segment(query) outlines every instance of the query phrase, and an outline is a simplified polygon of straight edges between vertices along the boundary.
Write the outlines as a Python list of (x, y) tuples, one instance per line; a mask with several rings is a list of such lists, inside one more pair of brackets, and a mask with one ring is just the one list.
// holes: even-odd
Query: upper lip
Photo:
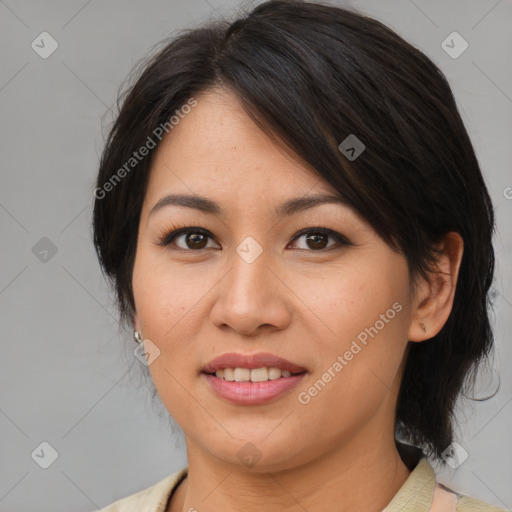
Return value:
[(283, 370), (287, 370), (293, 373), (300, 373), (306, 371), (306, 369), (291, 362), (275, 355), (268, 353), (243, 354), (235, 353), (226, 353), (216, 357), (210, 361), (202, 368), (202, 372), (209, 373), (214, 373), (218, 370), (228, 368), (246, 368), (250, 369), (266, 367), (275, 367)]

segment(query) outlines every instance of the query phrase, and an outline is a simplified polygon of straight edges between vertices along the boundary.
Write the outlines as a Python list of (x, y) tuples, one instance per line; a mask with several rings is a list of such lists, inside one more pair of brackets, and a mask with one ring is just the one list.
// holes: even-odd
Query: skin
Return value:
[[(196, 96), (198, 103), (171, 131), (157, 149), (141, 214), (133, 276), (135, 307), (134, 327), (161, 352), (148, 368), (163, 403), (185, 434), (190, 473), (173, 495), (166, 511), (303, 511), (382, 511), (410, 475), (394, 445), (394, 416), (407, 342), (423, 342), (441, 330), (451, 310), (462, 252), (462, 240), (457, 233), (449, 233), (439, 246), (443, 251), (434, 272), (411, 289), (406, 258), (391, 249), (357, 213), (340, 204), (324, 204), (288, 217), (276, 218), (272, 210), (285, 200), (315, 193), (337, 193), (331, 186), (297, 158), (281, 149), (252, 122), (235, 96), (221, 88)], [(270, 403), (259, 405), (235, 405), (216, 395), (200, 375), (200, 368), (214, 357), (227, 352), (251, 353), (270, 352), (306, 368), (308, 372), (301, 384)], [(403, 307), (306, 406), (298, 401), (298, 393), (308, 389), (347, 350), (360, 332), (371, 326), (397, 302)], [(149, 213), (158, 200), (171, 193), (199, 194), (218, 202), (225, 211), (217, 216), (174, 204)], [(177, 224), (207, 229), (211, 234), (200, 248), (181, 234), (167, 248), (158, 244)], [(294, 240), (299, 229), (322, 226), (348, 237), (353, 245), (341, 245), (332, 237), (322, 236), (323, 250), (304, 235)], [(254, 238), (264, 250), (250, 265), (235, 250), (248, 235)], [(261, 457), (254, 466), (248, 468), (236, 454), (248, 442), (254, 443)]]

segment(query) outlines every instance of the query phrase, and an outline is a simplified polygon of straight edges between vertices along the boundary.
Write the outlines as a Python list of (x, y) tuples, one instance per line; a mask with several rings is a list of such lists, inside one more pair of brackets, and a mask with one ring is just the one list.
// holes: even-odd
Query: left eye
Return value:
[[(324, 228), (308, 228), (307, 230), (303, 230), (296, 235), (292, 241), (298, 240), (304, 237), (307, 247), (299, 247), (299, 249), (305, 249), (312, 248), (318, 251), (326, 250), (330, 249), (334, 246), (347, 246), (352, 244), (346, 237), (334, 231)], [(326, 247), (326, 245), (328, 238), (334, 239), (338, 244), (334, 243)]]
[(171, 246), (174, 241), (183, 238), (185, 247), (181, 247), (178, 245), (178, 249), (185, 250), (190, 249), (187, 245), (192, 243), (192, 249), (200, 250), (205, 249), (208, 239), (212, 237), (208, 231), (198, 227), (182, 227), (184, 228), (177, 229), (164, 236), (159, 245), (166, 247)]
[[(170, 247), (174, 244), (179, 250), (192, 251), (196, 252), (207, 248), (208, 238), (213, 239), (212, 235), (205, 229), (197, 227), (184, 227), (173, 231), (164, 236), (158, 245), (166, 247)], [(317, 252), (329, 250), (334, 246), (348, 246), (353, 245), (345, 236), (341, 234), (326, 228), (309, 228), (303, 230), (296, 234), (292, 241), (293, 242), (302, 238), (305, 238), (306, 247), (299, 247), (300, 250), (315, 249), (311, 252)], [(336, 243), (327, 246), (327, 239), (332, 238)], [(178, 245), (176, 241), (183, 239), (182, 246)]]

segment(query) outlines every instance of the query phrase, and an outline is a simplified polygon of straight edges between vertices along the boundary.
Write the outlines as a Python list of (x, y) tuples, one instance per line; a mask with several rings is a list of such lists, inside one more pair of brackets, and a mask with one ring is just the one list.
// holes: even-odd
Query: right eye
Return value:
[(200, 227), (186, 226), (174, 230), (163, 236), (158, 245), (172, 249), (173, 242), (177, 245), (175, 241), (182, 239), (182, 246), (178, 245), (178, 250), (189, 251), (199, 251), (207, 248), (208, 238), (213, 238), (210, 232)]

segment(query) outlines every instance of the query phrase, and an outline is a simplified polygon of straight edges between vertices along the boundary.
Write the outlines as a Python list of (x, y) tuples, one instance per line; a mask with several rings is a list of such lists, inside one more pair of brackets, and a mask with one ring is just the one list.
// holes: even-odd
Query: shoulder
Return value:
[(387, 512), (431, 512), (512, 512), (474, 497), (460, 493), (440, 483), (432, 465), (426, 457), (422, 457), (416, 465), (406, 481), (385, 510)]
[(436, 483), (431, 507), (429, 512), (445, 512), (449, 511), (458, 512), (508, 512), (507, 510), (483, 501), (474, 497), (466, 495), (456, 492), (441, 484)]
[(119, 499), (106, 507), (102, 508), (102, 512), (164, 512), (170, 495), (177, 486), (177, 485), (187, 473), (188, 468), (184, 468), (159, 481), (153, 485), (126, 497)]
[(456, 512), (509, 512), (505, 509), (488, 503), (473, 497), (465, 495), (459, 495), (459, 498), (457, 504)]

